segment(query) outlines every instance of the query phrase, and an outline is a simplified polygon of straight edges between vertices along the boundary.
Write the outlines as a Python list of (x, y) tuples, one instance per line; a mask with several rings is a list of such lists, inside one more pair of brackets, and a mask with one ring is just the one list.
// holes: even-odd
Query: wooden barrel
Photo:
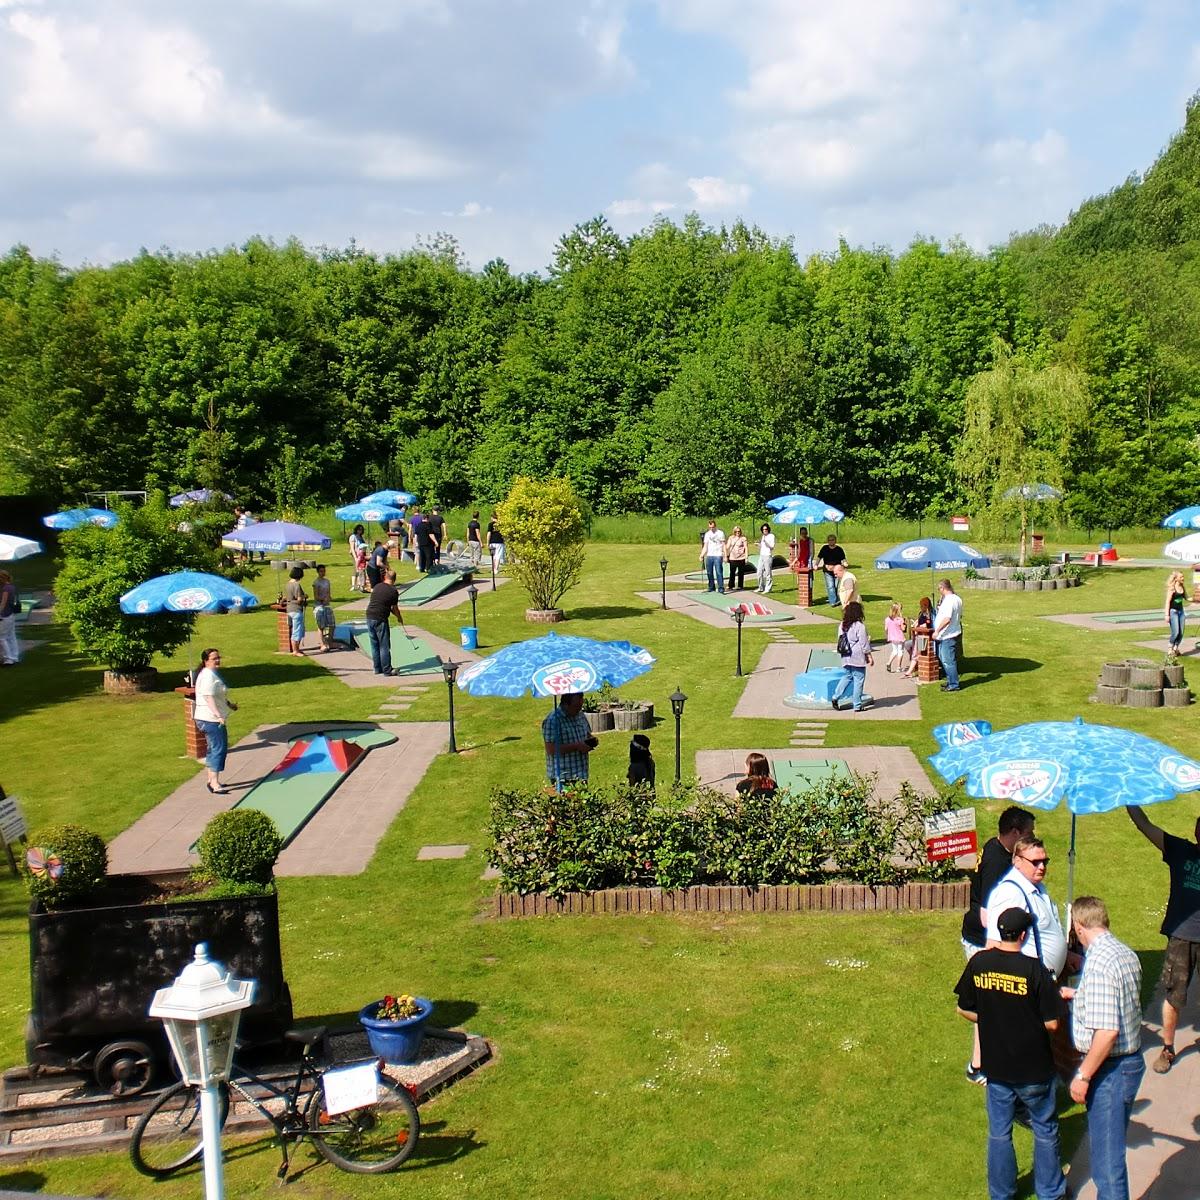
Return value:
[(1129, 707), (1144, 708), (1154, 708), (1163, 706), (1163, 688), (1138, 688), (1130, 686), (1126, 694), (1126, 703)]
[(1100, 703), (1111, 705), (1122, 705), (1126, 703), (1127, 688), (1120, 686), (1114, 686), (1102, 683), (1097, 686), (1097, 697)]
[(1110, 662), (1103, 664), (1100, 679), (1101, 684), (1114, 688), (1127, 688), (1130, 682), (1130, 668), (1128, 662)]

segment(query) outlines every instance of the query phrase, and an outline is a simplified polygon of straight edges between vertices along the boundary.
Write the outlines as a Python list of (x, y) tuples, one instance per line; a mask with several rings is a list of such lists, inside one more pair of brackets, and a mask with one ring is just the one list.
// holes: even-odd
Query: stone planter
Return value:
[(1178, 688), (1183, 686), (1185, 681), (1184, 674), (1184, 668), (1182, 664), (1178, 664), (1173, 666), (1167, 666), (1162, 669), (1166, 680), (1166, 685), (1172, 688)]
[(1097, 686), (1097, 698), (1100, 703), (1118, 706), (1125, 704), (1128, 692), (1126, 687), (1107, 685), (1102, 683)]
[(652, 703), (630, 708), (618, 708), (613, 710), (614, 726), (615, 730), (628, 732), (652, 728), (654, 712)]
[(1188, 687), (1169, 687), (1162, 690), (1163, 702), (1165, 707), (1187, 707), (1191, 701), (1191, 692)]
[(1022, 580), (1015, 580), (1010, 578), (1005, 581), (1005, 590), (1010, 591), (1025, 591), (1026, 581)]
[(144, 669), (126, 671), (106, 670), (103, 677), (103, 689), (108, 695), (123, 696), (150, 693), (156, 690), (158, 672), (154, 667)]
[(557, 623), (563, 621), (565, 617), (564, 611), (556, 608), (547, 610), (529, 609), (525, 610), (525, 618), (527, 622), (538, 623)]
[(1129, 678), (1129, 687), (1134, 688), (1162, 689), (1163, 684), (1163, 669), (1145, 660), (1131, 660), (1129, 662), (1130, 673)]
[(596, 712), (584, 711), (590, 731), (595, 734), (612, 730), (614, 726), (614, 713), (608, 709)]
[(1140, 708), (1154, 708), (1163, 706), (1163, 688), (1141, 688), (1129, 687), (1126, 696), (1126, 703), (1129, 707)]
[(1121, 688), (1128, 687), (1130, 680), (1130, 668), (1128, 662), (1110, 662), (1103, 664), (1100, 677), (1101, 684)]

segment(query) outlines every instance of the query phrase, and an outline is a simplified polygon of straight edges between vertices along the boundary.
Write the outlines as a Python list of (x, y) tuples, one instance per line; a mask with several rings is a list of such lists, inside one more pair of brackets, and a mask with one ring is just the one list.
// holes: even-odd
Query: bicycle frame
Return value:
[[(272, 1125), (280, 1144), (282, 1160), (278, 1173), (280, 1179), (286, 1175), (289, 1165), (288, 1144), (315, 1135), (308, 1127), (308, 1115), (311, 1105), (319, 1099), (321, 1069), (311, 1055), (303, 1054), (295, 1076), (287, 1087), (281, 1088), (262, 1078), (235, 1062), (227, 1086), (247, 1102)], [(278, 1116), (270, 1111), (265, 1102), (249, 1092), (246, 1085), (264, 1089), (269, 1095), (266, 1100), (276, 1099), (284, 1102), (284, 1109)], [(307, 1079), (313, 1080), (313, 1085), (301, 1102), (301, 1092)]]

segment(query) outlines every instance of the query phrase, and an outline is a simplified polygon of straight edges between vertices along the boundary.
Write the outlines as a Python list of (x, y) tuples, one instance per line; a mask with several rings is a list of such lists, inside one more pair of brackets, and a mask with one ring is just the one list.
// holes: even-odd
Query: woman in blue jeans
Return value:
[(870, 638), (866, 627), (863, 607), (858, 601), (851, 601), (844, 606), (841, 627), (841, 631), (846, 640), (849, 653), (842, 653), (843, 678), (839, 681), (831, 701), (835, 710), (841, 707), (840, 700), (847, 690), (852, 690), (853, 711), (858, 712), (864, 709), (863, 691), (867, 666), (873, 664)]
[(227, 688), (219, 673), (221, 658), (219, 650), (208, 648), (202, 651), (200, 666), (194, 683), (195, 692), (193, 718), (197, 727), (205, 735), (207, 746), (205, 762), (207, 770), (207, 788), (212, 794), (223, 795), (228, 794), (221, 781), (220, 774), (225, 766), (228, 741), (226, 723), (229, 712), (237, 710), (237, 704), (228, 699)]
[(1172, 652), (1179, 653), (1184, 634), (1185, 608), (1187, 601), (1187, 593), (1182, 572), (1176, 570), (1170, 576), (1167, 584), (1165, 602), (1165, 615), (1169, 628), (1169, 647)]

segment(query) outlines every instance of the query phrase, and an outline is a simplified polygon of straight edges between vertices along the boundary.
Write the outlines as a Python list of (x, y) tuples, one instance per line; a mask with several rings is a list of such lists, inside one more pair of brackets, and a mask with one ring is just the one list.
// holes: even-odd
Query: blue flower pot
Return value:
[(433, 1009), (433, 1003), (426, 998), (414, 997), (420, 1011), (414, 1016), (400, 1020), (378, 1020), (375, 1015), (383, 1001), (378, 1001), (366, 1006), (360, 1011), (359, 1020), (366, 1031), (372, 1052), (388, 1063), (400, 1064), (411, 1063), (416, 1060), (424, 1036), (425, 1028)]

